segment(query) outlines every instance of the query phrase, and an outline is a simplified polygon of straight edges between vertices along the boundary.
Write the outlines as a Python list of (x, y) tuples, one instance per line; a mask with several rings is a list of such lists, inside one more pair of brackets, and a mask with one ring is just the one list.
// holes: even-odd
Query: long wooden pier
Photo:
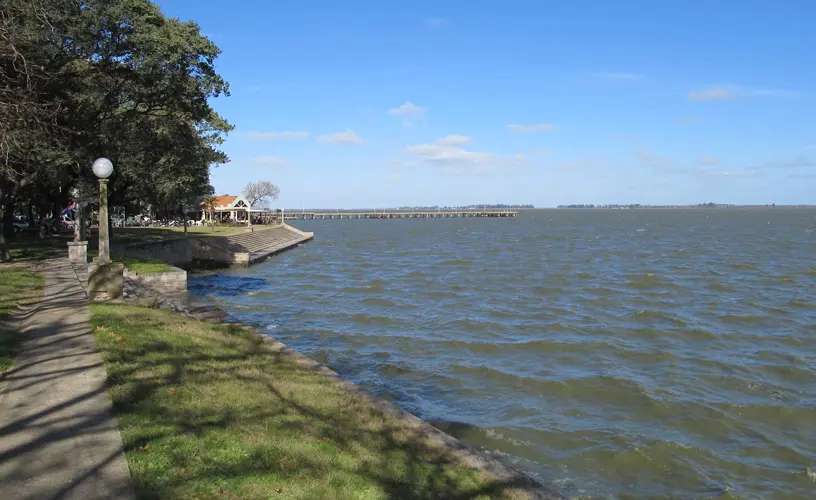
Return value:
[(490, 210), (448, 211), (444, 210), (438, 211), (405, 211), (400, 211), (346, 212), (342, 211), (332, 212), (313, 212), (297, 211), (285, 212), (285, 219), (290, 220), (346, 219), (414, 219), (437, 218), (482, 217), (497, 218), (517, 217), (518, 211), (500, 210)]

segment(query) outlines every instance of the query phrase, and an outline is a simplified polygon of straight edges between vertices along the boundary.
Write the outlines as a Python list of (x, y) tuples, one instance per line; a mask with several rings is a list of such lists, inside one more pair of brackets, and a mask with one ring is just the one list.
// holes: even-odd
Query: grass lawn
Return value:
[[(153, 259), (148, 259), (129, 257), (112, 254), (110, 256), (111, 261), (123, 263), (126, 268), (137, 273), (159, 273), (176, 271), (177, 269), (165, 262)], [(98, 256), (98, 249), (88, 249), (88, 259), (91, 260)]]
[[(165, 240), (179, 238), (183, 237), (184, 227), (129, 227), (127, 228), (116, 228), (112, 229), (112, 241), (115, 243), (130, 243)], [(224, 225), (213, 228), (210, 226), (188, 226), (188, 234), (196, 237), (219, 236), (228, 236), (242, 233), (247, 231), (247, 227), (242, 225), (233, 226), (231, 225)], [(278, 226), (279, 224), (271, 225), (254, 225), (255, 230), (259, 230)], [(93, 234), (94, 240), (96, 237), (96, 233), (94, 230)]]
[(233, 325), (213, 325), (189, 319), (167, 311), (118, 305), (92, 304), (91, 311), (97, 343), (105, 361), (111, 394), (138, 498), (146, 499), (396, 499), (448, 499), (525, 498), (522, 494), (491, 480), (480, 472), (460, 466), (447, 455), (426, 444), (418, 432), (384, 415), (362, 396), (350, 394), (283, 355), (271, 353), (260, 336)]
[(43, 281), (41, 276), (30, 271), (27, 265), (23, 263), (0, 264), (0, 373), (9, 368), (22, 340), (22, 334), (11, 329), (3, 328), (3, 320), (19, 306), (26, 306), (37, 302), (42, 295), (42, 289)]
[(35, 260), (44, 260), (67, 250), (66, 243), (72, 240), (66, 236), (51, 236), (42, 239), (35, 235), (19, 233), (6, 241), (11, 255), (14, 261)]
[(115, 255), (111, 255), (112, 260), (123, 263), (125, 267), (134, 272), (142, 274), (147, 273), (160, 273), (176, 271), (177, 269), (170, 265), (158, 260), (150, 259), (140, 259), (128, 257), (122, 257)]

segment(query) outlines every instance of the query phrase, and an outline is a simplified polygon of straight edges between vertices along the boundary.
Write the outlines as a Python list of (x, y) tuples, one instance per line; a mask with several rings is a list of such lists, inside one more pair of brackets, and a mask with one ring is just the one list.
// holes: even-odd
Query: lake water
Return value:
[(599, 498), (730, 498), (795, 499), (816, 497), (816, 209), (748, 209), (599, 211), (593, 210), (532, 210), (512, 219), (365, 220), (299, 221), (296, 226), (316, 233), (315, 241), (253, 267), (191, 277), (190, 291), (208, 297), (243, 322), (254, 323), (278, 339), (471, 444), (490, 451), (567, 496)]

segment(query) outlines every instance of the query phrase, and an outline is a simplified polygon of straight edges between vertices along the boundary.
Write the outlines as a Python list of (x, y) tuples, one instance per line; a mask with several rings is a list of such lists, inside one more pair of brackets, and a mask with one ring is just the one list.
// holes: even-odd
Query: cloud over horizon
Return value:
[(734, 85), (715, 85), (699, 90), (689, 92), (687, 96), (689, 100), (696, 102), (723, 101), (734, 100), (756, 97), (767, 97), (772, 98), (795, 99), (801, 97), (801, 93), (797, 91), (774, 89), (746, 87)]
[(292, 140), (305, 139), (310, 136), (309, 132), (303, 131), (288, 131), (276, 132), (278, 131), (264, 132), (251, 131), (246, 133), (246, 137), (253, 140)]
[(750, 170), (780, 170), (816, 167), (816, 163), (811, 158), (801, 155), (788, 160), (774, 161), (767, 162), (762, 164), (749, 167)]
[(503, 158), (498, 154), (487, 152), (468, 151), (462, 147), (470, 143), (472, 139), (468, 136), (455, 134), (442, 137), (431, 143), (409, 145), (404, 148), (404, 153), (414, 157), (420, 161), (445, 167), (448, 173), (464, 174), (485, 175), (505, 168), (520, 165), (525, 161), (524, 156), (519, 154), (511, 158)]
[(364, 141), (360, 136), (348, 128), (346, 131), (327, 134), (317, 137), (315, 141), (327, 144), (338, 145), (359, 145), (364, 143)]
[(552, 124), (544, 123), (539, 124), (530, 125), (512, 124), (508, 124), (507, 129), (513, 132), (525, 133), (544, 132), (550, 132), (555, 130), (556, 126)]
[(249, 159), (249, 163), (259, 165), (276, 166), (280, 166), (286, 164), (285, 160), (281, 158), (273, 156), (259, 156), (257, 157), (253, 157)]
[(428, 109), (419, 106), (410, 101), (407, 101), (399, 107), (389, 109), (388, 113), (393, 116), (401, 117), (403, 121), (403, 126), (410, 127), (414, 125), (416, 121), (424, 119)]
[(670, 162), (665, 158), (653, 154), (650, 150), (642, 149), (637, 153), (637, 157), (640, 162), (648, 166), (655, 167), (665, 167), (669, 166)]
[(626, 81), (641, 81), (645, 80), (645, 76), (641, 74), (628, 72), (603, 72), (598, 74), (599, 77), (605, 79), (609, 80)]

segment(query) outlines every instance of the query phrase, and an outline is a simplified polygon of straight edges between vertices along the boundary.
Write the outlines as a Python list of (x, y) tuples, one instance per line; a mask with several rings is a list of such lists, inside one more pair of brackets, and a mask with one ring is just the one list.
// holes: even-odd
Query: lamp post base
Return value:
[(87, 241), (79, 241), (75, 242), (68, 242), (68, 252), (69, 262), (74, 263), (83, 264), (87, 264)]
[(117, 262), (111, 262), (103, 263), (96, 260), (89, 265), (89, 279), (88, 284), (89, 298), (92, 300), (107, 300), (119, 298), (123, 295), (124, 283), (124, 264)]

